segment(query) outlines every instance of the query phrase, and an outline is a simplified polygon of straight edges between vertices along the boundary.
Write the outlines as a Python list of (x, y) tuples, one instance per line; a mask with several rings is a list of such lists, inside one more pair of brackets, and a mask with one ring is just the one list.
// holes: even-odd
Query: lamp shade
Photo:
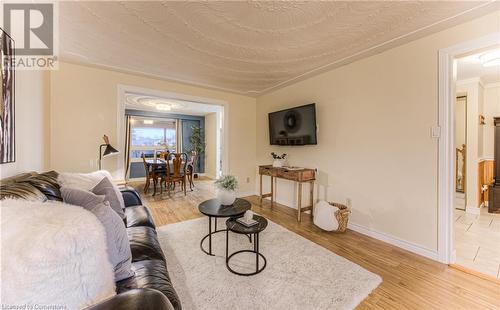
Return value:
[(120, 152), (117, 150), (109, 144), (107, 144), (103, 154), (102, 157), (106, 157), (118, 154)]

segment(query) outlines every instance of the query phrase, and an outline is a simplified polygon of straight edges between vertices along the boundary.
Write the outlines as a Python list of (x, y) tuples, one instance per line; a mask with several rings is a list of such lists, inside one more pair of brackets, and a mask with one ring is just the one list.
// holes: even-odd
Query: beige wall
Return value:
[(48, 152), (50, 140), (48, 138), (48, 107), (47, 103), (49, 98), (49, 76), (47, 72), (41, 71), (25, 71), (17, 70), (15, 78), (15, 117), (16, 161), (13, 163), (4, 164), (0, 166), (0, 178), (8, 177), (19, 173), (31, 171), (40, 171), (48, 168)]
[[(229, 117), (227, 128), (229, 135), (229, 173), (234, 174), (238, 179), (241, 191), (253, 191), (255, 179), (256, 145), (256, 102), (254, 98), (177, 83), (149, 78), (91, 67), (65, 63), (61, 63), (58, 71), (51, 72), (51, 136), (52, 143), (50, 160), (52, 168), (61, 171), (78, 171), (82, 172), (95, 170), (98, 156), (98, 149), (103, 134), (108, 134), (113, 145), (117, 145), (117, 97), (119, 84), (169, 92), (173, 92), (219, 100), (227, 102)], [(117, 157), (103, 160), (103, 168), (113, 172), (117, 170)], [(246, 177), (250, 177), (250, 183), (246, 182)]]
[(483, 147), (484, 145), (483, 154), (484, 159), (494, 159), (494, 126), (493, 117), (500, 117), (500, 83), (495, 84), (485, 85), (484, 92), (484, 111), (483, 111), (485, 118), (486, 125), (484, 125), (483, 134)]
[[(438, 50), (497, 31), (499, 23), (499, 12), (463, 24), (308, 79), (257, 98), (257, 160), (259, 164), (271, 164), (270, 152), (289, 153), (289, 164), (319, 169), (319, 198), (342, 202), (351, 199), (353, 211), (351, 221), (366, 228), (394, 237), (432, 251), (437, 251), (437, 215), (438, 141), (430, 136), (431, 127), (438, 125)], [(268, 137), (267, 112), (312, 102), (317, 103), (318, 131), (318, 146), (288, 147), (270, 147)], [(294, 198), (290, 182), (279, 182), (277, 191), (278, 199), (291, 205)]]
[(205, 175), (211, 178), (216, 178), (216, 163), (217, 155), (216, 157), (217, 145), (217, 113), (212, 113), (205, 115), (205, 141), (206, 145), (205, 152)]

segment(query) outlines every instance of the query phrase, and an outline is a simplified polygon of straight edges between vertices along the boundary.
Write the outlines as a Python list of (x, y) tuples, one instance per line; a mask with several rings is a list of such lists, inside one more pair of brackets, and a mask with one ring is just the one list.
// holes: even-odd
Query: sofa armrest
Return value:
[(144, 288), (142, 289), (134, 289), (118, 294), (112, 298), (90, 307), (91, 310), (112, 310), (116, 309), (125, 310), (174, 310), (174, 309), (167, 297), (157, 290)]
[(136, 190), (130, 187), (126, 187), (119, 190), (121, 191), (124, 201), (126, 207), (142, 205), (142, 202), (140, 197)]

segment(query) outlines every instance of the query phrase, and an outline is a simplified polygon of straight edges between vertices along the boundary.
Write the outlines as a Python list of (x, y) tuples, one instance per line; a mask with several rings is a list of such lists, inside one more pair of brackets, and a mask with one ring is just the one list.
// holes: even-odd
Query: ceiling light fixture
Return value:
[(154, 124), (154, 121), (152, 120), (145, 120), (142, 122), (146, 125), (150, 125)]
[(485, 67), (497, 66), (500, 65), (500, 50), (494, 50), (496, 51), (489, 52), (482, 54), (479, 58), (481, 62), (481, 64)]
[(169, 111), (171, 110), (171, 106), (167, 104), (156, 104), (156, 109), (162, 111)]

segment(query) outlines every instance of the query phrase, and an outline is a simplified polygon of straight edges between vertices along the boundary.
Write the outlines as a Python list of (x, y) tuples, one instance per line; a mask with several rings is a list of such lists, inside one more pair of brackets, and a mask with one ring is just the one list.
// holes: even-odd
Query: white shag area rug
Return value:
[[(225, 232), (215, 234), (212, 239), (212, 249), (215, 256), (208, 256), (200, 250), (199, 244), (202, 237), (208, 233), (208, 217), (158, 227), (158, 236), (167, 260), (167, 265), (171, 279), (185, 310), (198, 309), (353, 309), (374, 289), (382, 282), (381, 278), (344, 258), (270, 221), (268, 226), (260, 235), (260, 252), (267, 258), (267, 267), (259, 274), (247, 277), (235, 275), (226, 269), (225, 260)], [(243, 253), (231, 258), (230, 265), (234, 270), (247, 272), (255, 270), (255, 255)], [(229, 254), (241, 249), (254, 249), (247, 236), (229, 233)], [(218, 228), (225, 227), (225, 219), (219, 219)], [(208, 249), (208, 238), (205, 242), (205, 249)]]

